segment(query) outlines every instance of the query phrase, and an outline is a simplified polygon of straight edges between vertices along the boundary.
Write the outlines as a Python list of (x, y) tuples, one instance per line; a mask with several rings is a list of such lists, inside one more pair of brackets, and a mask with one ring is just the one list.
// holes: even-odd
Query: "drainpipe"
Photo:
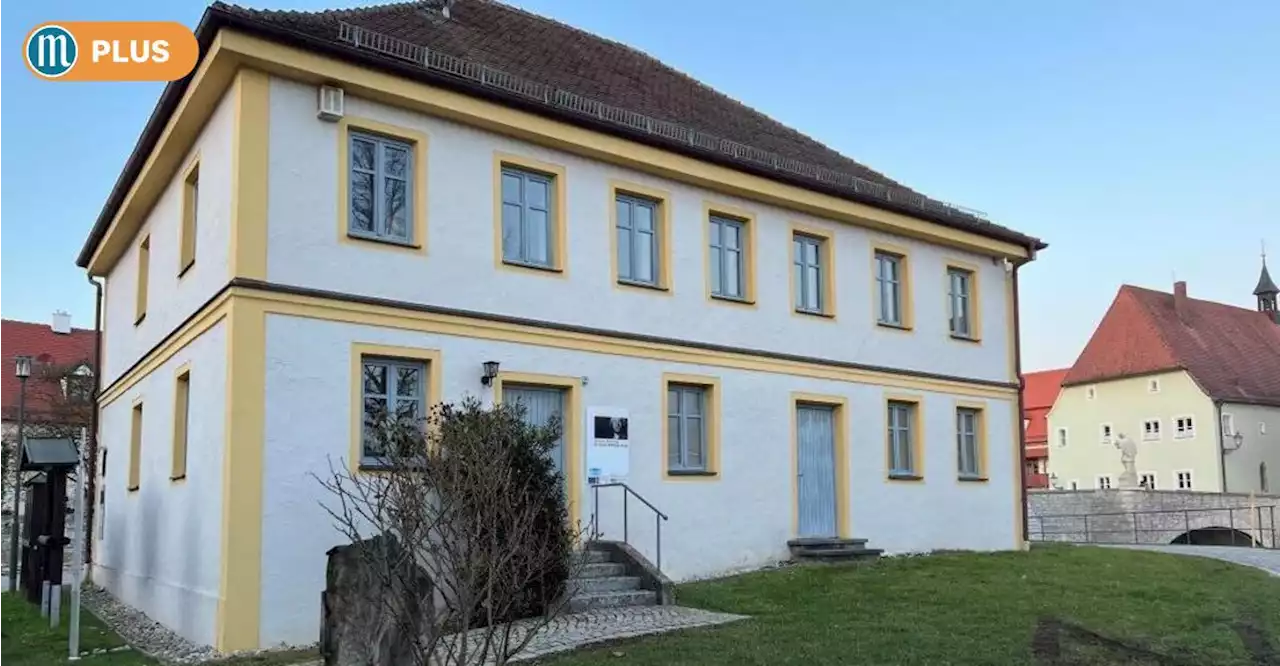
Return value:
[[(101, 359), (102, 351), (101, 332), (102, 312), (104, 291), (101, 283), (93, 278), (92, 274), (86, 272), (86, 278), (96, 289), (94, 328), (95, 333), (91, 400), (92, 404), (87, 446), (87, 466), (84, 483), (86, 497), (84, 521), (84, 564), (92, 563), (94, 513), (96, 508), (96, 492), (99, 410), (98, 400), (101, 383), (102, 370)], [(77, 585), (81, 582), (75, 581)]]
[(1018, 271), (1022, 265), (1034, 260), (1036, 251), (1033, 245), (1029, 250), (1028, 260), (1014, 262), (1011, 274), (1011, 287), (1013, 295), (1014, 351), (1015, 361), (1014, 367), (1018, 388), (1016, 403), (1019, 445), (1019, 454), (1017, 482), (1020, 486), (1022, 508), (1022, 539), (1024, 543), (1029, 541), (1028, 491), (1025, 483), (1026, 439), (1026, 432), (1023, 426), (1024, 414), (1023, 383), (1021, 361), (1021, 339), (1019, 293)]
[(1225, 446), (1225, 432), (1222, 425), (1223, 421), (1222, 416), (1223, 401), (1214, 400), (1215, 407), (1216, 423), (1215, 428), (1219, 434), (1218, 439), (1218, 457), (1220, 465), (1220, 470), (1221, 492), (1226, 493), (1227, 489), (1226, 457), (1227, 453)]

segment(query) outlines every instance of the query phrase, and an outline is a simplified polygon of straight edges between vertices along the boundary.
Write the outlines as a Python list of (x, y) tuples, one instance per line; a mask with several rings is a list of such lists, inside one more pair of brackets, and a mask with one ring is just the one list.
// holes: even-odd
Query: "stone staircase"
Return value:
[(852, 562), (875, 561), (884, 551), (866, 547), (867, 540), (858, 538), (810, 538), (791, 539), (787, 543), (792, 559), (799, 562)]
[(574, 613), (597, 609), (671, 604), (670, 582), (629, 546), (615, 542), (589, 542), (585, 549), (576, 554), (575, 577), (566, 582), (570, 596), (568, 611)]

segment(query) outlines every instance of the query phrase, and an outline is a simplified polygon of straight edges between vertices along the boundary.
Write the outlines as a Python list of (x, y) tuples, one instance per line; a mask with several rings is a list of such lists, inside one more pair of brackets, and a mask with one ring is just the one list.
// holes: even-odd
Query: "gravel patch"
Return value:
[(83, 607), (89, 610), (135, 649), (166, 663), (191, 664), (214, 660), (221, 656), (213, 647), (196, 645), (150, 618), (144, 613), (121, 602), (104, 589), (92, 584), (84, 584), (81, 599)]

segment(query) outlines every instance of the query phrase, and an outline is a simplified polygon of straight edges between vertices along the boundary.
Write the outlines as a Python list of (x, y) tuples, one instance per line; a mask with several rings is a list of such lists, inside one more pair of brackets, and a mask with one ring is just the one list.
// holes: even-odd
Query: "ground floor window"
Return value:
[(1096, 489), (1112, 489), (1112, 478), (1108, 475), (1099, 475), (1096, 480)]
[(1189, 490), (1193, 489), (1193, 476), (1190, 470), (1176, 472), (1177, 489), (1182, 490)]

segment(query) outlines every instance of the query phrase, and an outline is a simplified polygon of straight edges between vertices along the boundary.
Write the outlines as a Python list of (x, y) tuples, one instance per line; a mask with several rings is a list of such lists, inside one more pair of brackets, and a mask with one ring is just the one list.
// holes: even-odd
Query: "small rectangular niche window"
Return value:
[(1108, 445), (1112, 443), (1113, 435), (1113, 426), (1109, 423), (1105, 423), (1101, 425), (1101, 444)]
[(1148, 389), (1149, 393), (1160, 393), (1161, 387), (1160, 380), (1153, 378), (1148, 381)]

